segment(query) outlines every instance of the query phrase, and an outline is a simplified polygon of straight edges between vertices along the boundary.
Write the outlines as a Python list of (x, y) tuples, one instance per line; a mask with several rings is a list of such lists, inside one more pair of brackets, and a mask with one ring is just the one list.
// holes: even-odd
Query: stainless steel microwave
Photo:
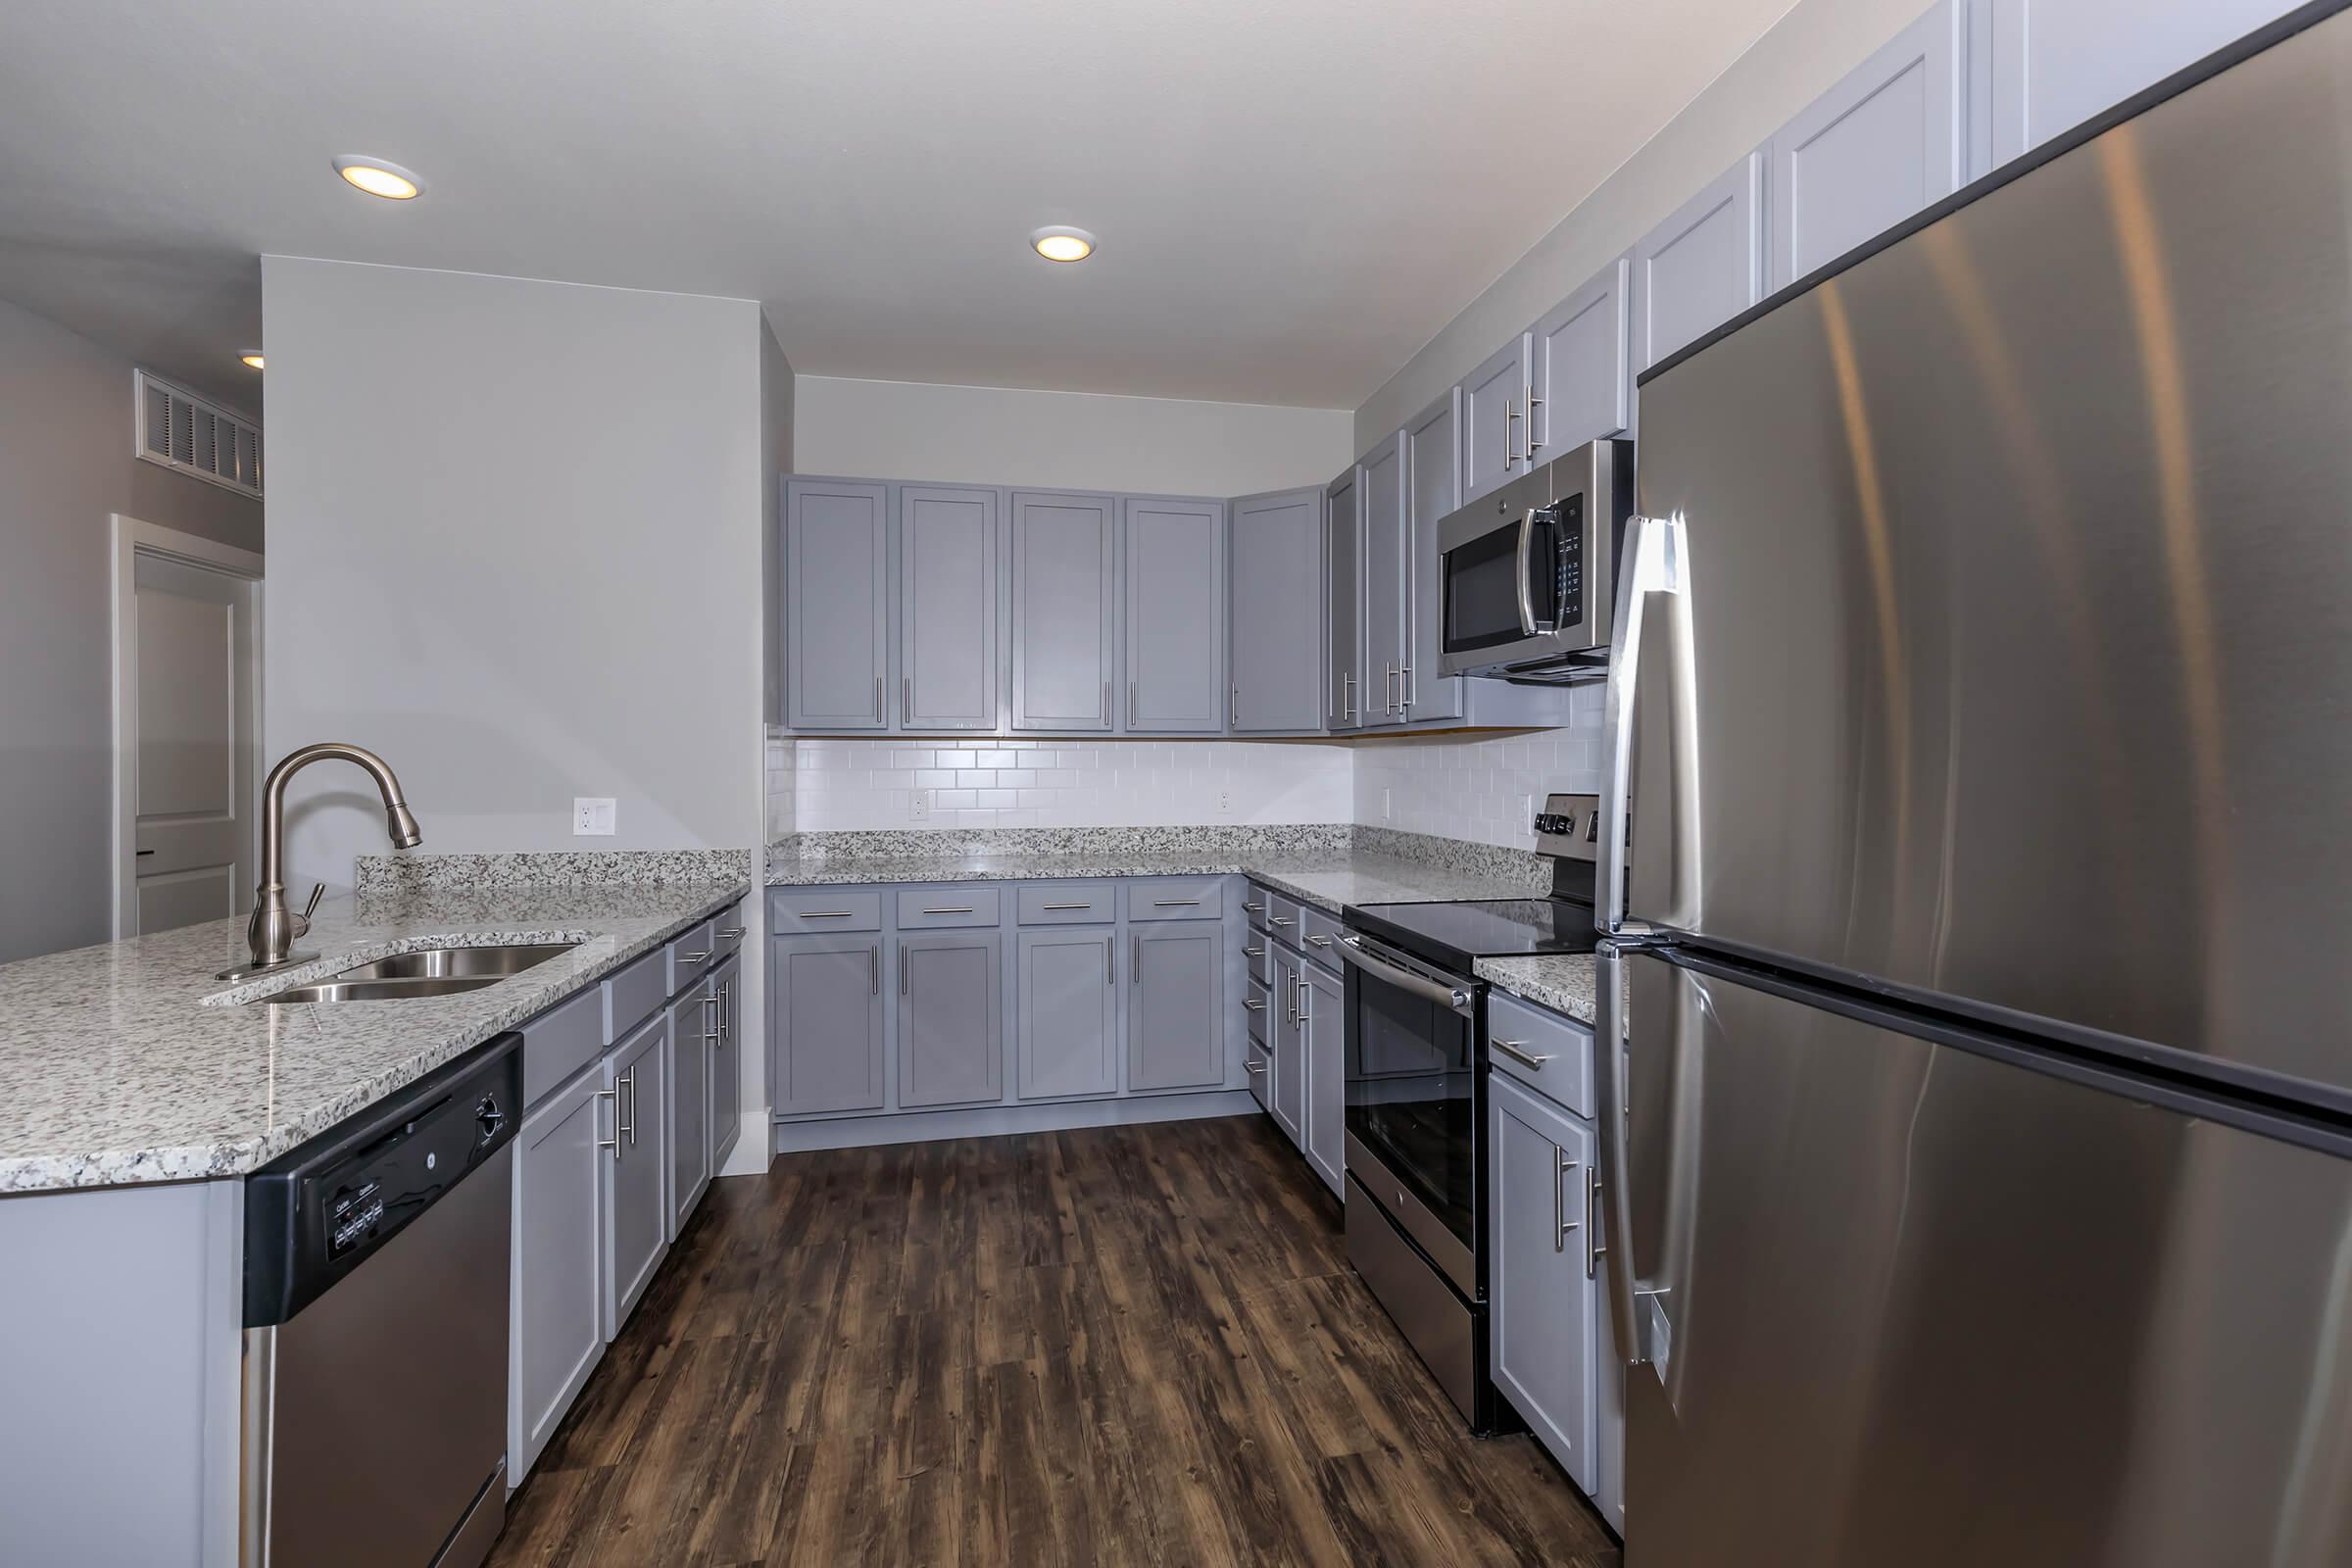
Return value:
[(1448, 675), (1482, 675), (1545, 684), (1591, 678), (1604, 671), (1611, 633), (1617, 553), (1632, 507), (1634, 443), (1627, 440), (1600, 440), (1577, 448), (1447, 515), (1440, 524), (1443, 672)]

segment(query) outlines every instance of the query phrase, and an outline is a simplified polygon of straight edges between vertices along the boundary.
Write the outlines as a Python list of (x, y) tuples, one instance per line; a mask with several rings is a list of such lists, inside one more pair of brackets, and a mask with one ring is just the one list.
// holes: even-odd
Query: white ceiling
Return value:
[[(1353, 408), (1761, 33), (1789, 0), (422, 0), (368, 8), (330, 0), (10, 0), (0, 35), (0, 293), (223, 396), (253, 390), (233, 355), (260, 338), (258, 255), (283, 253), (757, 298), (800, 372)], [(419, 172), (425, 197), (396, 205), (348, 190), (327, 166), (341, 152), (374, 153)], [(1060, 221), (1102, 237), (1092, 262), (1055, 268), (1026, 250), (1030, 230)]]

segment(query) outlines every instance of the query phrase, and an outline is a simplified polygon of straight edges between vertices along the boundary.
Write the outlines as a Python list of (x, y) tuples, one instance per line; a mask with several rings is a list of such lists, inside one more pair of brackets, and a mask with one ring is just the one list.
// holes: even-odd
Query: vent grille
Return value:
[(172, 383), (137, 369), (135, 378), (136, 453), (141, 458), (255, 498), (263, 496), (261, 427)]

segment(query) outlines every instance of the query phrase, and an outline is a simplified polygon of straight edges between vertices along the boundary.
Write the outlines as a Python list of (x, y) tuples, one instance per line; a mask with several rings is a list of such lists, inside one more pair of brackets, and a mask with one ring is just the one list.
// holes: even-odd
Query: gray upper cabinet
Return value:
[(1342, 977), (1311, 962), (1299, 967), (1297, 1005), (1304, 1082), (1305, 1118), (1303, 1148), (1309, 1162), (1335, 1193), (1344, 1193), (1345, 1159), (1346, 991)]
[(1022, 1101), (1115, 1094), (1118, 1088), (1117, 992), (1115, 966), (1116, 932), (1108, 927), (1058, 927), (1020, 931), (1018, 938), (1018, 981), (1017, 1094)]
[(1540, 320), (1530, 333), (1530, 377), (1535, 415), (1532, 431), (1537, 463), (1546, 462), (1588, 441), (1619, 435), (1632, 425), (1632, 258), (1617, 259)]
[(1361, 612), (1363, 520), (1360, 470), (1351, 466), (1326, 489), (1324, 621), (1328, 642), (1324, 722), (1332, 730), (1354, 730), (1363, 724), (1366, 701)]
[(604, 1135), (610, 1118), (603, 1075), (591, 1070), (528, 1112), (516, 1136), (512, 1239), (513, 1267), (508, 1452), (513, 1481), (520, 1483), (604, 1352), (602, 1168), (613, 1158)]
[(1489, 1123), (1492, 1357), (1494, 1382), (1572, 1479), (1590, 1494), (1597, 1486), (1595, 1454), (1598, 1357), (1596, 1266), (1588, 1246), (1592, 1206), (1589, 1199), (1595, 1140), (1589, 1126), (1499, 1076), (1490, 1082)]
[(667, 1153), (668, 1157), (666, 1237), (674, 1242), (707, 1190), (710, 1176), (710, 1095), (711, 1052), (717, 1036), (716, 992), (708, 978), (675, 1000), (669, 1007), (669, 1052), (666, 1073), (668, 1108)]
[(994, 929), (957, 929), (900, 938), (898, 959), (899, 992), (898, 1022), (899, 1106), (909, 1108), (995, 1102), (1003, 1098), (1002, 935)]
[(1970, 0), (1969, 53), (1981, 63), (1972, 73), (1971, 129), (1980, 126), (1970, 172), (1977, 175), (2005, 164), (2294, 8), (2288, 0)]
[(1015, 492), (1012, 497), (1012, 727), (1017, 730), (1110, 731), (1113, 727), (1115, 549), (1112, 500), (1107, 497)]
[(1230, 509), (1229, 718), (1236, 733), (1295, 733), (1319, 731), (1323, 724), (1325, 643), (1321, 617), (1300, 608), (1319, 606), (1324, 585), (1324, 493), (1310, 488), (1235, 500)]
[(1443, 645), (1443, 576), (1438, 524), (1461, 504), (1458, 479), (1461, 392), (1457, 386), (1441, 397), (1404, 428), (1409, 496), (1408, 620), (1405, 695), (1409, 718), (1416, 722), (1459, 717), (1463, 710), (1463, 679), (1441, 675)]
[(1760, 151), (1748, 156), (1690, 199), (1642, 240), (1634, 250), (1634, 356), (1637, 374), (1756, 303), (1763, 296), (1766, 159)]
[(1130, 932), (1127, 1088), (1130, 1093), (1220, 1086), (1227, 1077), (1226, 1025), (1223, 983), (1226, 941), (1221, 922), (1170, 921)]
[(995, 730), (999, 721), (998, 596), (995, 591), (1000, 559), (1000, 497), (997, 491), (906, 485), (900, 491), (902, 663), (899, 724), (912, 730)]
[(1367, 724), (1394, 725), (1405, 721), (1408, 594), (1408, 470), (1405, 439), (1401, 431), (1375, 446), (1359, 465), (1362, 563), (1363, 658), (1359, 706)]
[(669, 1231), (666, 1207), (668, 1100), (665, 1070), (668, 1054), (668, 1015), (664, 1011), (605, 1055), (602, 1084), (614, 1111), (612, 1158), (602, 1167), (601, 1208), (604, 1231), (603, 1267), (603, 1327), (608, 1342), (615, 1337), (665, 1255)]
[(1530, 346), (1528, 335), (1521, 332), (1461, 382), (1459, 480), (1464, 503), (1480, 498), (1528, 470), (1527, 440)]
[(1768, 288), (1782, 288), (1948, 195), (1961, 183), (1965, 144), (1960, 125), (1965, 97), (1960, 0), (1941, 0), (1778, 132), (1771, 140), (1771, 255)]
[(1217, 732), (1223, 729), (1228, 689), (1224, 671), (1226, 584), (1224, 508), (1215, 501), (1124, 498), (1120, 504), (1123, 544), (1126, 688), (1120, 713), (1123, 729), (1135, 732)]
[(881, 938), (874, 935), (780, 938), (772, 943), (771, 984), (773, 1077), (777, 1114), (792, 1115), (881, 1109), (884, 1103), (884, 1009), (881, 992)]
[(889, 490), (884, 484), (795, 480), (787, 482), (784, 559), (787, 713), (792, 727), (821, 731), (882, 729), (888, 720), (884, 689), (889, 673)]

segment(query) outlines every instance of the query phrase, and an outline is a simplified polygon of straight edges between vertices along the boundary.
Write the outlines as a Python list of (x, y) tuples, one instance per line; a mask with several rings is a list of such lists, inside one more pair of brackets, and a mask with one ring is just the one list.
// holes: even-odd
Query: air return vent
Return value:
[(261, 427), (182, 388), (138, 369), (134, 372), (137, 456), (257, 499), (263, 495)]

